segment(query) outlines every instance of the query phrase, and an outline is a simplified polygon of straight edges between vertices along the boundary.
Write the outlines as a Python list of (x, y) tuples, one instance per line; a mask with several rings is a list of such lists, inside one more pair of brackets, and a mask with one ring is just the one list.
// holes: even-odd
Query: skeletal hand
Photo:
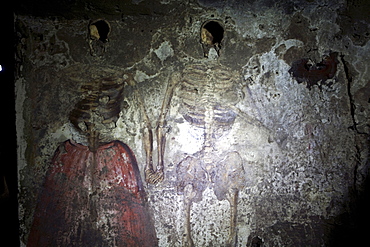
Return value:
[(155, 171), (152, 170), (154, 169), (147, 169), (146, 168), (145, 173), (146, 182), (152, 184), (157, 184), (163, 181), (164, 177), (164, 173), (163, 170)]

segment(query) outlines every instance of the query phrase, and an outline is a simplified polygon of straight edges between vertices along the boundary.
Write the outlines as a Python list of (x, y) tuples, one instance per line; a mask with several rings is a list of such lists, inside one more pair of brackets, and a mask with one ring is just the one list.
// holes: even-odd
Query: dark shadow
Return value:
[(18, 191), (17, 168), (17, 155), (16, 151), (17, 147), (16, 139), (15, 110), (14, 70), (14, 55), (15, 51), (14, 47), (14, 26), (13, 5), (11, 3), (2, 5), (0, 12), (0, 21), (2, 25), (2, 37), (7, 37), (2, 40), (0, 48), (0, 64), (3, 68), (0, 72), (0, 76), (2, 95), (0, 102), (2, 109), (2, 122), (1, 124), (4, 137), (0, 145), (0, 157), (2, 161), (0, 168), (0, 214), (1, 224), (0, 232), (4, 243), (9, 246), (20, 246), (19, 237), (18, 206), (17, 195)]
[(222, 41), (224, 37), (224, 28), (216, 21), (210, 21), (205, 24), (204, 24), (203, 28), (204, 28), (213, 36), (212, 45), (221, 44)]
[(89, 25), (95, 25), (98, 31), (99, 35), (99, 40), (103, 42), (107, 42), (108, 40), (108, 36), (110, 32), (111, 29), (109, 23), (107, 21), (103, 20), (98, 20), (93, 22)]

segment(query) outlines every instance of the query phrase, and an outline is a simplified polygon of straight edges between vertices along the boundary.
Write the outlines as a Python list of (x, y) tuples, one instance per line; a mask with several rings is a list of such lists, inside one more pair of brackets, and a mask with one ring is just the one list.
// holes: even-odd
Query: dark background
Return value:
[[(14, 64), (14, 11), (15, 4), (3, 2), (0, 8), (0, 28), (1, 32), (0, 61), (2, 68), (0, 75), (1, 90), (2, 94), (1, 99), (2, 113), (1, 122), (3, 137), (1, 142), (0, 153), (1, 162), (0, 169), (0, 219), (1, 225), (0, 236), (2, 236), (3, 243), (9, 246), (19, 246), (19, 240), (18, 231), (19, 227), (18, 220), (17, 187), (17, 165), (16, 146), (15, 109)], [(4, 184), (4, 178), (6, 182)]]

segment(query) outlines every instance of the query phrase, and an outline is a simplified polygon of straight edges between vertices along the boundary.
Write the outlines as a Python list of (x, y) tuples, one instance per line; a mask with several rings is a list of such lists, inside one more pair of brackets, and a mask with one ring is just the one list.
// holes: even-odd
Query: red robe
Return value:
[(128, 146), (121, 142), (116, 141), (100, 146), (95, 153), (90, 151), (88, 147), (67, 140), (56, 152), (53, 158), (51, 167), (46, 178), (43, 190), (40, 195), (34, 216), (34, 220), (29, 237), (27, 246), (141, 246), (157, 246), (157, 240), (153, 223), (147, 209), (144, 189), (142, 183), (135, 156)]

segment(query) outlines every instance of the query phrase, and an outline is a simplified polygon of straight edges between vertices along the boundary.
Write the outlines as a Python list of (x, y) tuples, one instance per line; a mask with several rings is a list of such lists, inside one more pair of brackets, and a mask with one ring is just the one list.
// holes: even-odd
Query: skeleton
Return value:
[(241, 156), (235, 151), (216, 150), (215, 141), (225, 131), (231, 129), (236, 117), (240, 116), (252, 124), (263, 127), (261, 123), (239, 110), (236, 105), (244, 96), (241, 89), (240, 74), (214, 62), (187, 66), (181, 73), (174, 73), (170, 78), (158, 121), (156, 131), (158, 146), (158, 163), (155, 170), (152, 162), (153, 140), (153, 133), (142, 100), (141, 104), (145, 125), (144, 145), (147, 157), (145, 172), (147, 182), (156, 184), (162, 181), (164, 177), (164, 157), (167, 127), (166, 118), (168, 114), (173, 96), (179, 97), (181, 103), (180, 108), (180, 113), (185, 120), (195, 127), (204, 129), (204, 142), (203, 147), (200, 151), (188, 156), (177, 165), (178, 192), (184, 196), (185, 210), (185, 223), (183, 246), (195, 246), (191, 237), (191, 229), (190, 214), (192, 203), (201, 201), (203, 192), (209, 184), (213, 184), (215, 194), (219, 200), (227, 200), (230, 205), (230, 230), (226, 246), (235, 246), (237, 242), (237, 231), (236, 227), (237, 213), (237, 204), (239, 192), (243, 187), (246, 179)]
[[(202, 200), (202, 192), (212, 183), (217, 200), (228, 200), (230, 207), (230, 228), (226, 246), (237, 246), (237, 231), (236, 227), (237, 217), (237, 207), (239, 192), (244, 186), (246, 181), (242, 158), (238, 152), (234, 151), (216, 150), (215, 141), (227, 130), (231, 129), (237, 116), (241, 117), (248, 122), (261, 128), (265, 128), (262, 123), (243, 112), (236, 106), (244, 97), (240, 82), (241, 77), (239, 73), (219, 64), (215, 61), (209, 60), (205, 63), (195, 64), (187, 66), (182, 72), (173, 74), (169, 80), (156, 128), (156, 134), (158, 146), (158, 162), (155, 170), (152, 159), (153, 145), (152, 127), (142, 101), (136, 91), (137, 98), (140, 102), (144, 123), (144, 147), (146, 151), (146, 162), (145, 173), (147, 183), (159, 184), (164, 178), (164, 156), (166, 144), (167, 118), (173, 96), (177, 96), (180, 101), (180, 113), (185, 120), (195, 127), (204, 129), (204, 142), (201, 150), (183, 159), (177, 166), (177, 188), (179, 193), (183, 195), (185, 206), (185, 221), (183, 239), (183, 246), (194, 246), (191, 234), (191, 228), (190, 215), (192, 203)], [(204, 23), (201, 29), (201, 40), (204, 56), (208, 58), (209, 49), (214, 48), (219, 56), (224, 28), (216, 20)], [(218, 27), (222, 34), (215, 35), (214, 27)], [(213, 28), (206, 27), (210, 22)]]
[[(92, 78), (92, 80), (83, 83), (80, 89), (80, 92), (84, 97), (78, 102), (70, 113), (69, 118), (74, 127), (86, 136), (88, 146), (91, 152), (95, 152), (103, 142), (110, 141), (109, 132), (116, 127), (116, 122), (120, 113), (124, 86), (124, 81), (122, 77), (122, 74), (110, 69), (106, 69), (102, 70), (98, 70), (101, 75), (108, 75), (104, 77)], [(96, 206), (97, 196), (95, 195), (98, 188), (99, 181), (96, 181), (94, 173), (97, 166), (95, 154), (94, 156), (91, 169), (91, 179), (90, 208), (92, 212), (92, 218), (96, 221), (97, 215)], [(81, 69), (78, 65), (78, 69), (92, 74), (95, 72), (95, 68), (82, 67)], [(80, 78), (75, 78), (72, 73), (71, 79), (79, 82)]]
[(120, 111), (124, 85), (124, 82), (120, 74), (108, 69), (105, 71), (100, 71), (100, 73), (111, 73), (114, 75), (103, 78), (97, 78), (83, 84), (80, 90), (81, 94), (84, 95), (82, 100), (77, 103), (75, 107), (71, 112), (69, 117), (71, 122), (76, 128), (87, 136), (87, 140), (90, 150), (94, 152), (99, 145), (99, 141), (106, 141), (104, 136), (108, 134), (112, 129), (116, 127), (116, 123)]

